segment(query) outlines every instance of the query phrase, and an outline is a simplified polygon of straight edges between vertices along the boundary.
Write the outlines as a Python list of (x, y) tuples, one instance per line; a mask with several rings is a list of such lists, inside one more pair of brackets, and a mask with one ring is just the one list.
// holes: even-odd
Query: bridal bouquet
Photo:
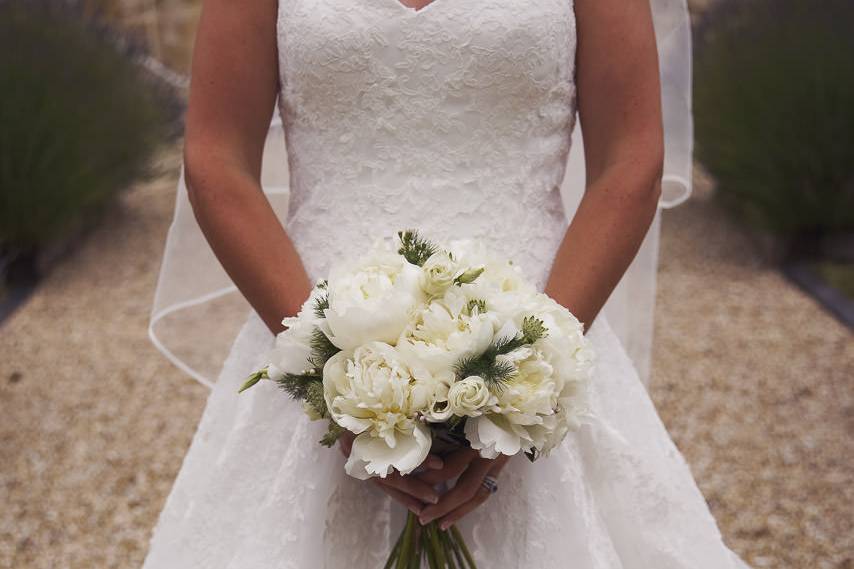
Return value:
[[(344, 259), (317, 283), (298, 315), (282, 320), (287, 329), (278, 335), (265, 367), (249, 377), (241, 391), (265, 379), (276, 382), (289, 395), (302, 402), (309, 417), (330, 422), (321, 444), (331, 447), (345, 430), (356, 435), (344, 470), (358, 479), (412, 473), (430, 453), (468, 446), (487, 458), (524, 453), (532, 460), (548, 454), (586, 416), (586, 387), (590, 380), (594, 356), (581, 324), (569, 311), (528, 282), (519, 267), (494, 255), (478, 240), (459, 240), (440, 246), (422, 238), (416, 231), (401, 231), (395, 243), (381, 239), (360, 258)], [(474, 561), (455, 526), (440, 532), (435, 521), (421, 527), (412, 512), (385, 567), (413, 568), (426, 561), (430, 568), (474, 568)]]

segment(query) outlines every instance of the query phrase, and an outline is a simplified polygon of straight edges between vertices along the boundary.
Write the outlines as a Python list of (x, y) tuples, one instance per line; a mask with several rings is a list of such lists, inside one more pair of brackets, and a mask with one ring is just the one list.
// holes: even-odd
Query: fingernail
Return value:
[(448, 529), (449, 525), (447, 522), (444, 522), (440, 524), (440, 527), (441, 531), (445, 531)]
[(429, 518), (419, 516), (419, 522), (422, 526), (427, 524), (429, 522)]
[(444, 463), (442, 459), (438, 458), (432, 461), (432, 463), (431, 468), (435, 470), (439, 470), (443, 468), (444, 467)]
[(430, 496), (430, 502), (433, 504), (437, 504), (439, 500), (439, 498), (437, 495), (434, 495)]

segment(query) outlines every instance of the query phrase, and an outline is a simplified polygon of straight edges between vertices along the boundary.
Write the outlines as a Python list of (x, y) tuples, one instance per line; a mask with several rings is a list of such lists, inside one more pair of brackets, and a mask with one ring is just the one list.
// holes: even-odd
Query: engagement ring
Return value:
[(497, 493), (498, 487), (497, 480), (493, 477), (487, 475), (482, 481), (481, 485), (491, 494)]

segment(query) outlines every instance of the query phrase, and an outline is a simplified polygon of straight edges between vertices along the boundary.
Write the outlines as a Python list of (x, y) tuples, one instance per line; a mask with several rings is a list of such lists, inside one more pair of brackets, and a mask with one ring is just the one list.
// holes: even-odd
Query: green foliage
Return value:
[(484, 272), (485, 268), (483, 267), (477, 267), (468, 270), (454, 279), (454, 284), (459, 285), (465, 284), (469, 284), (473, 282)]
[(243, 385), (239, 388), (238, 393), (241, 393), (257, 384), (257, 383), (263, 379), (268, 379), (268, 372), (267, 367), (250, 375), (245, 381)]
[(327, 447), (332, 447), (346, 430), (330, 419), (327, 432), (320, 440), (320, 444)]
[(323, 395), (322, 376), (318, 373), (302, 373), (298, 374), (288, 373), (276, 380), (277, 385), (294, 399), (300, 401), (310, 404), (321, 417), (326, 417), (328, 413)]
[(455, 365), (455, 375), (459, 380), (469, 376), (480, 376), (491, 390), (501, 390), (515, 377), (516, 369), (513, 363), (503, 359), (498, 359), (498, 355), (505, 355), (525, 345), (529, 345), (546, 336), (547, 330), (544, 325), (543, 321), (533, 316), (528, 316), (523, 319), (521, 330), (515, 337), (508, 337), (498, 338), (481, 354), (463, 358)]
[(324, 310), (329, 309), (329, 297), (328, 292), (325, 292), (316, 297), (313, 303), (313, 314), (319, 318), (325, 318)]
[(398, 251), (408, 262), (421, 267), (428, 258), (439, 250), (437, 246), (428, 240), (421, 238), (415, 230), (398, 231), (398, 236), (401, 242), (401, 246)]
[(151, 172), (151, 158), (160, 145), (174, 135), (179, 108), (176, 97), (136, 63), (139, 53), (121, 42), (108, 29), (84, 13), (78, 1), (0, 0), (0, 193), (0, 252), (30, 251), (59, 238), (103, 208), (117, 192)]
[(491, 390), (502, 390), (508, 382), (512, 380), (516, 373), (516, 369), (512, 362), (496, 359), (500, 349), (499, 343), (495, 343), (481, 354), (462, 358), (455, 367), (455, 374), (459, 380), (470, 376), (480, 376)]
[(486, 301), (483, 299), (470, 299), (467, 305), (467, 310), (470, 316), (476, 311), (481, 314), (486, 313)]
[(340, 351), (319, 328), (315, 328), (312, 333), (310, 341), (311, 354), (309, 358), (308, 363), (320, 373), (327, 360)]
[(718, 182), (718, 195), (724, 204), (749, 224), (784, 237), (793, 238), (854, 230), (854, 56), (854, 2), (843, 0), (719, 0), (704, 15), (696, 34), (696, 49), (694, 102), (698, 158)]

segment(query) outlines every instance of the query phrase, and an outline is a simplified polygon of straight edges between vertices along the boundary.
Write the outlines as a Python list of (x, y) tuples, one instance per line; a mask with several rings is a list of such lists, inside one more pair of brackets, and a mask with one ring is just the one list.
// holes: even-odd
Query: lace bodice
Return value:
[(282, 0), (279, 5), (278, 40), (281, 89), (279, 108), (285, 128), (291, 176), (291, 198), (286, 227), (312, 279), (326, 275), (330, 261), (357, 252), (377, 237), (391, 236), (398, 229), (417, 228), (436, 240), (473, 236), (485, 239), (519, 264), (543, 287), (567, 222), (559, 192), (575, 117), (575, 19), (571, 0), (538, 0), (521, 5), (512, 0), (437, 0), (417, 11), (393, 0)]

